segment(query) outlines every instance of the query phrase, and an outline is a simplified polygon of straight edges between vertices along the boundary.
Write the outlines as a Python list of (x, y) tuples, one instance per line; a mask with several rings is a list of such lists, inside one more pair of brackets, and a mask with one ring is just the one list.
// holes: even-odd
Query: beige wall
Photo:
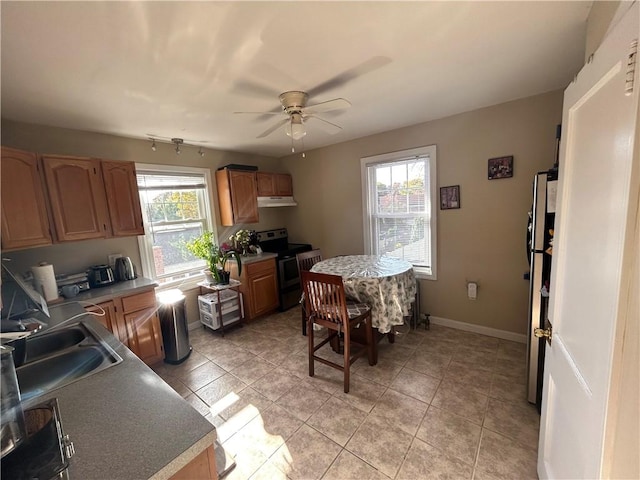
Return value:
[(613, 1), (594, 1), (590, 11), (587, 22), (587, 28), (585, 46), (585, 63), (589, 56), (598, 48), (606, 34), (615, 15), (621, 3), (631, 3), (629, 2), (623, 2), (617, 0)]
[[(283, 159), (283, 168), (292, 174), (298, 207), (287, 212), (290, 235), (322, 249), (325, 256), (364, 253), (360, 158), (395, 151), (433, 144), (437, 145), (437, 186), (461, 185), (461, 209), (438, 211), (438, 280), (421, 282), (421, 311), (439, 317), (521, 334), (526, 332), (528, 282), (522, 278), (528, 267), (525, 250), (525, 231), (531, 200), (533, 175), (554, 165), (555, 127), (561, 121), (562, 91), (556, 91), (336, 145), (308, 152), (305, 159), (296, 154)], [(488, 181), (487, 176), (487, 159), (506, 155), (514, 155), (514, 178)], [(466, 280), (478, 281), (478, 300), (467, 300)]]

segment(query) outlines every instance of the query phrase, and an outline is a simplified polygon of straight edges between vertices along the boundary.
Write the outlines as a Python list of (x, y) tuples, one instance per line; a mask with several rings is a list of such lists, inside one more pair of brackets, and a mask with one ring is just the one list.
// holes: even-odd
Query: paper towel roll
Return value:
[(53, 265), (44, 263), (39, 264), (41, 265), (31, 267), (33, 278), (34, 287), (44, 298), (48, 302), (58, 299), (58, 291)]

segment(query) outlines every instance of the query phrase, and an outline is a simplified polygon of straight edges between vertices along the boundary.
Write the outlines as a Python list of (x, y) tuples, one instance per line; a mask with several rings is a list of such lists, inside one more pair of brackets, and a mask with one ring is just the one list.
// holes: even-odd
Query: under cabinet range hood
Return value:
[(297, 202), (295, 200), (293, 196), (271, 196), (267, 197), (263, 196), (257, 196), (258, 208), (275, 207), (284, 207), (297, 206)]

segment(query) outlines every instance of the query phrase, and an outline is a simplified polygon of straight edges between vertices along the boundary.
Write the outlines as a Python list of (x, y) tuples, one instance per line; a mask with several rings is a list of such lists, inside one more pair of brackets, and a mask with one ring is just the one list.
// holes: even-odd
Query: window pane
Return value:
[(185, 245), (209, 228), (210, 223), (207, 207), (207, 184), (203, 174), (188, 172), (171, 172), (139, 171), (137, 179), (144, 212), (144, 219), (147, 233), (144, 244), (144, 252), (148, 274), (160, 283), (200, 275), (201, 271), (206, 265), (204, 260), (196, 258), (187, 249)]
[(406, 260), (417, 266), (430, 266), (430, 261), (429, 244), (427, 227), (424, 216), (409, 218), (388, 218), (380, 217), (376, 218), (376, 229), (378, 233), (378, 254), (384, 254)]
[(366, 237), (365, 252), (375, 254), (393, 256), (411, 262), (419, 273), (429, 278), (436, 279), (435, 234), (434, 204), (431, 198), (435, 173), (436, 151), (435, 146), (429, 146), (363, 159), (361, 163), (365, 176), (368, 201), (365, 221)]
[(204, 229), (202, 223), (190, 224), (174, 225), (154, 228), (152, 245), (154, 265), (157, 277), (171, 275), (184, 270), (202, 269), (205, 265), (204, 261), (193, 256), (186, 248), (186, 244), (203, 233)]

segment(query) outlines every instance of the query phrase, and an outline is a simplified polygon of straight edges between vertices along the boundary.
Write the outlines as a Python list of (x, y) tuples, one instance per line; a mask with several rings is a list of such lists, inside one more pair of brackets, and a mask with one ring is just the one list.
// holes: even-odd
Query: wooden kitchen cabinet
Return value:
[(257, 172), (257, 182), (258, 196), (262, 197), (264, 196), (268, 197), (281, 196), (293, 196), (292, 178), (291, 175), (278, 173)]
[[(126, 329), (124, 323), (124, 319), (117, 315), (117, 311), (116, 304), (113, 300), (105, 302), (92, 306), (85, 307), (86, 311), (97, 313), (95, 317), (103, 326), (113, 333), (115, 337), (127, 346), (129, 346)], [(104, 315), (101, 314), (104, 310)]]
[(155, 292), (151, 290), (149, 291), (122, 298), (123, 312), (124, 322), (126, 326), (129, 344), (129, 347), (141, 360), (150, 365), (154, 364), (164, 359), (161, 331), (159, 318), (157, 312)]
[(125, 236), (144, 235), (144, 231), (141, 207), (137, 184), (135, 166), (134, 162), (110, 161), (101, 160), (101, 163), (112, 234), (114, 236)]
[[(157, 312), (155, 292), (153, 289), (137, 294), (115, 298), (97, 305), (105, 311), (105, 316), (95, 317), (139, 358), (148, 365), (152, 365), (164, 359), (163, 345), (159, 318)], [(96, 306), (91, 306), (84, 309), (94, 312), (101, 312)]]
[(170, 477), (170, 480), (218, 480), (214, 446), (211, 445), (197, 456), (174, 475)]
[(44, 181), (39, 161), (36, 154), (5, 147), (1, 148), (1, 213), (2, 251), (24, 248), (52, 245), (52, 238), (48, 214), (45, 201)]
[(42, 158), (51, 211), (58, 241), (70, 241), (103, 238), (110, 236), (110, 228), (100, 161), (95, 159), (55, 156), (43, 156)]
[(259, 219), (258, 214), (256, 173), (252, 171), (235, 170), (226, 168), (221, 170), (216, 171), (216, 179), (220, 211), (221, 222), (223, 226), (231, 226), (236, 224), (251, 223), (257, 223)]
[(277, 276), (275, 258), (265, 260), (246, 264), (243, 264), (241, 276), (237, 275), (237, 265), (231, 263), (231, 273), (232, 277), (240, 280), (242, 284), (239, 288), (243, 295), (245, 314), (245, 319), (250, 320), (272, 312), (279, 307)]

